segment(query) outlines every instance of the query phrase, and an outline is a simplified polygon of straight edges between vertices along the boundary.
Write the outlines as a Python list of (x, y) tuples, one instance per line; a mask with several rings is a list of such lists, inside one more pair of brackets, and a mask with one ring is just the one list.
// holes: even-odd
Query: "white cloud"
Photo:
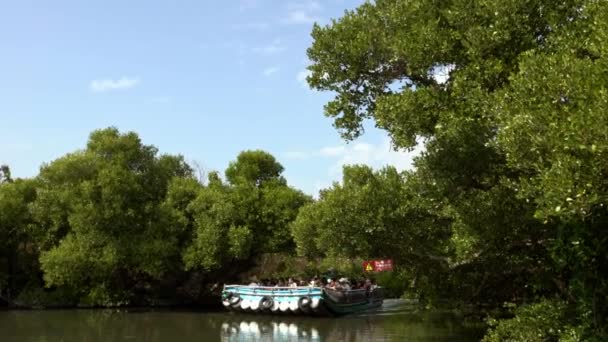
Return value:
[(421, 146), (416, 147), (413, 151), (409, 152), (401, 150), (394, 150), (388, 138), (386, 138), (381, 144), (375, 145), (368, 143), (356, 143), (351, 146), (346, 146), (343, 153), (339, 155), (339, 159), (333, 163), (329, 170), (329, 174), (333, 176), (341, 175), (342, 169), (344, 165), (363, 164), (371, 166), (375, 168), (381, 168), (388, 165), (394, 166), (397, 170), (401, 171), (405, 170), (412, 169), (413, 165), (413, 158), (420, 154), (422, 150)]
[(323, 7), (316, 1), (303, 1), (305, 2), (292, 3), (288, 3), (287, 8), (287, 13), (285, 17), (281, 19), (281, 22), (285, 24), (309, 24), (323, 20), (314, 12), (319, 12)]
[(320, 149), (319, 154), (322, 156), (330, 156), (328, 157), (334, 156), (338, 156), (344, 154), (346, 150), (346, 146), (333, 146), (329, 147), (324, 147)]
[(277, 67), (269, 67), (265, 69), (264, 68), (263, 72), (262, 72), (264, 76), (269, 76), (279, 71), (280, 69)]
[(115, 80), (111, 79), (97, 79), (90, 82), (89, 89), (94, 92), (103, 92), (115, 90), (122, 90), (132, 88), (139, 84), (139, 78), (124, 77)]
[(307, 77), (311, 75), (312, 74), (310, 70), (302, 70), (296, 75), (296, 79), (298, 83), (300, 83), (302, 87), (307, 88), (308, 88)]
[(431, 69), (430, 74), (435, 80), (437, 83), (442, 84), (446, 83), (450, 77), (449, 74), (455, 67), (454, 63), (447, 65), (443, 65), (437, 66)]
[(291, 151), (284, 154), (284, 158), (318, 164), (321, 159), (326, 161), (321, 163), (326, 165), (326, 175), (302, 187), (308, 189), (314, 197), (318, 196), (319, 190), (330, 187), (333, 182), (340, 182), (342, 178), (342, 170), (345, 165), (362, 164), (367, 165), (375, 169), (379, 169), (388, 166), (393, 166), (399, 171), (409, 170), (413, 169), (413, 161), (415, 157), (419, 156), (424, 149), (424, 145), (421, 141), (415, 149), (410, 152), (403, 150), (397, 150), (393, 149), (389, 138), (385, 137), (380, 142), (376, 143), (364, 142), (360, 142), (352, 144), (343, 144), (332, 146), (326, 146), (313, 151)]
[(295, 10), (289, 12), (286, 17), (281, 20), (282, 23), (287, 24), (311, 24), (315, 22), (320, 21), (320, 19), (314, 16), (303, 10)]
[(282, 45), (280, 39), (275, 39), (273, 42), (265, 46), (259, 47), (254, 48), (253, 50), (254, 52), (267, 55), (276, 54), (286, 50), (286, 47)]
[(293, 151), (286, 153), (285, 157), (292, 159), (300, 159), (325, 158), (334, 159), (329, 168), (328, 174), (333, 177), (341, 175), (343, 165), (364, 164), (376, 168), (380, 168), (389, 165), (393, 166), (399, 171), (413, 169), (413, 159), (421, 153), (424, 147), (421, 142), (413, 151), (395, 150), (392, 146), (388, 137), (378, 144), (374, 144), (366, 142), (359, 142), (351, 145), (347, 144), (323, 147), (316, 151), (311, 152)]

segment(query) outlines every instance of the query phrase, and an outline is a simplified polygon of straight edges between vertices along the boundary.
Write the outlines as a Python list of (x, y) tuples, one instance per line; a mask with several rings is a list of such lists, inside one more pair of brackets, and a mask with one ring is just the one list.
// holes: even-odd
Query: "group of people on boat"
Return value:
[(366, 292), (373, 291), (377, 286), (376, 280), (372, 278), (359, 279), (359, 280), (351, 282), (348, 278), (342, 277), (338, 279), (332, 278), (327, 278), (315, 276), (309, 281), (300, 278), (290, 277), (286, 279), (285, 278), (275, 279), (263, 279), (258, 281), (254, 278), (248, 286), (277, 287), (289, 287), (293, 288), (310, 286), (311, 287), (318, 287), (344, 291), (360, 289), (366, 290)]

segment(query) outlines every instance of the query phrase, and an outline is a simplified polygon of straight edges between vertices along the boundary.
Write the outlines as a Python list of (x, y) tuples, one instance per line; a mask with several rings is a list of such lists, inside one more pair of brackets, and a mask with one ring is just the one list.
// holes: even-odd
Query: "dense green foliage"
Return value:
[(145, 298), (162, 299), (165, 292), (199, 294), (191, 285), (231, 275), (230, 270), (246, 269), (251, 260), (264, 253), (296, 253), (327, 265), (340, 260), (385, 257), (394, 258), (397, 270), (385, 280), (430, 305), (444, 299), (491, 309), (517, 307), (508, 319), (493, 321), (486, 340), (603, 340), (608, 336), (608, 239), (605, 232), (608, 216), (608, 2), (600, 0), (448, 0), (379, 0), (365, 4), (326, 25), (313, 27), (309, 85), (335, 95), (324, 110), (345, 139), (354, 139), (363, 133), (363, 122), (370, 121), (389, 133), (396, 148), (409, 149), (420, 143), (425, 147), (412, 172), (399, 172), (390, 167), (375, 171), (365, 166), (345, 166), (342, 182), (322, 191), (317, 202), (286, 184), (281, 164), (264, 151), (244, 151), (227, 168), (224, 181), (215, 171), (201, 185), (181, 156), (159, 155), (155, 147), (142, 144), (135, 133), (122, 134), (113, 128), (93, 132), (85, 149), (71, 153), (43, 166), (35, 179), (13, 179), (7, 166), (0, 167), (0, 300), (11, 302), (37, 294), (59, 293), (74, 303), (101, 304), (146, 303)]
[(448, 267), (447, 263), (450, 252), (448, 245), (450, 235), (448, 218), (434, 209), (436, 205), (425, 199), (413, 200), (417, 195), (415, 181), (408, 181), (412, 174), (400, 174), (391, 166), (375, 172), (367, 166), (350, 166), (345, 168), (342, 184), (335, 183), (331, 188), (322, 191), (318, 201), (302, 208), (292, 227), (294, 238), (298, 245), (297, 251), (302, 255), (312, 257), (343, 257), (354, 258), (369, 257), (392, 258), (402, 271), (407, 271), (410, 281), (419, 285), (416, 289), (422, 290), (430, 288), (421, 284), (436, 281), (440, 271)]
[[(383, 238), (372, 239), (364, 252), (375, 253), (400, 239), (405, 249), (426, 243), (425, 237), (408, 234), (414, 229), (435, 234), (447, 224), (449, 237), (433, 241), (449, 260), (447, 273), (442, 262), (426, 269), (425, 274), (442, 274), (440, 281), (430, 283), (436, 295), (497, 306), (504, 302), (534, 302), (556, 297), (567, 304), (555, 306), (555, 310), (571, 310), (568, 318), (558, 323), (575, 326), (582, 339), (604, 338), (608, 332), (608, 240), (604, 231), (608, 218), (608, 117), (607, 113), (608, 57), (608, 2), (596, 0), (425, 1), (380, 0), (366, 3), (324, 27), (315, 26), (312, 33), (314, 43), (307, 53), (312, 62), (309, 83), (314, 89), (332, 91), (336, 96), (324, 108), (345, 139), (354, 139), (363, 132), (362, 124), (367, 118), (389, 133), (396, 148), (411, 148), (422, 139), (426, 149), (416, 163), (416, 171), (403, 180), (411, 195), (398, 197), (403, 203), (389, 202), (373, 209), (373, 216), (380, 220), (400, 207), (420, 207), (435, 219), (413, 224), (403, 217), (398, 222), (384, 223), (390, 233)], [(297, 232), (323, 230), (314, 219), (327, 215), (327, 208), (341, 207), (334, 198), (357, 196), (363, 189), (352, 189), (345, 195), (346, 186), (331, 189), (296, 224), (296, 237), (300, 251), (306, 253), (320, 244), (298, 236)], [(335, 225), (334, 236), (368, 234), (369, 225)], [(544, 326), (524, 318), (503, 323), (512, 328), (518, 324)], [(343, 222), (358, 219), (360, 212), (342, 211)], [(366, 199), (376, 207), (372, 193)], [(346, 255), (358, 250), (352, 249), (339, 252)], [(527, 340), (513, 335), (510, 339)], [(526, 310), (516, 312), (526, 317)]]
[[(193, 178), (192, 171), (181, 156), (160, 155), (154, 146), (142, 144), (136, 133), (120, 133), (115, 127), (92, 132), (85, 149), (70, 153), (42, 167), (38, 176), (28, 180), (11, 180), (8, 167), (3, 167), (0, 188), (0, 296), (5, 302), (26, 304), (101, 305), (148, 304), (162, 299), (177, 300), (176, 291), (194, 292), (187, 286), (202, 287), (201, 280), (223, 271), (235, 262), (244, 261), (265, 252), (290, 252), (294, 247), (288, 224), (294, 220), (300, 207), (311, 200), (299, 191), (289, 188), (281, 176), (282, 166), (268, 153), (260, 151), (245, 151), (225, 171), (229, 183), (224, 184), (217, 173), (211, 173), (207, 185), (200, 184)], [(243, 266), (231, 267), (237, 271)]]
[(189, 176), (191, 172), (181, 157), (157, 156), (157, 150), (153, 146), (142, 145), (135, 133), (120, 134), (115, 128), (92, 133), (85, 150), (67, 155), (43, 166), (38, 177), (37, 199), (33, 204), (33, 213), (38, 224), (32, 228), (41, 249), (40, 260), (46, 286), (66, 286), (92, 303), (118, 303), (129, 300), (129, 290), (142, 282), (162, 280), (170, 270), (174, 270), (179, 257), (178, 244), (182, 233), (161, 205), (171, 178)]
[[(28, 228), (32, 221), (32, 217), (27, 207), (35, 198), (34, 180), (19, 180), (13, 181), (7, 176), (7, 181), (0, 184), (0, 302), (7, 301), (18, 291), (37, 279), (38, 266), (36, 254), (32, 245)], [(6, 167), (6, 174), (11, 174)]]
[(544, 300), (537, 303), (522, 306), (517, 308), (515, 317), (501, 322), (491, 321), (490, 325), (496, 327), (482, 340), (486, 342), (519, 341), (536, 341), (540, 342), (545, 341), (579, 341), (581, 338), (581, 331), (568, 325), (568, 303), (552, 300)]
[(288, 187), (281, 174), (283, 167), (268, 153), (261, 151), (245, 151), (238, 156), (236, 161), (231, 163), (226, 171), (227, 184), (223, 183), (215, 174), (211, 174), (208, 186), (200, 190), (198, 196), (186, 207), (182, 209), (183, 213), (191, 216), (194, 227), (194, 239), (185, 252), (184, 258), (187, 269), (200, 267), (212, 270), (232, 261), (249, 258), (253, 254), (289, 251), (294, 248), (288, 224), (294, 220), (300, 207), (311, 200), (301, 192)]

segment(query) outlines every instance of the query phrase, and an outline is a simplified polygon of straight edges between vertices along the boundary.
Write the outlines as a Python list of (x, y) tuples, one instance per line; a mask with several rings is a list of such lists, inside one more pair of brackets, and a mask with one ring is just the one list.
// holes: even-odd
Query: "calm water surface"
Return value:
[(295, 316), (266, 316), (239, 314), (223, 312), (194, 312), (152, 311), (138, 312), (118, 310), (60, 310), (38, 311), (10, 311), (0, 312), (0, 341), (7, 342), (19, 341), (62, 342), (76, 341), (81, 342), (122, 341), (185, 341), (345, 341), (478, 341), (483, 333), (478, 327), (464, 327), (461, 318), (449, 314), (416, 312), (413, 308), (398, 300), (386, 300), (382, 309), (370, 313), (338, 318), (319, 318)]

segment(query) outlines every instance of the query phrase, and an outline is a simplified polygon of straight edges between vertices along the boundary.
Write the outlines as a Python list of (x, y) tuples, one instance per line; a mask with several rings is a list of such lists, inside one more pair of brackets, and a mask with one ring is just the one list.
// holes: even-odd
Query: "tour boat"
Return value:
[(347, 290), (337, 290), (319, 287), (279, 287), (232, 285), (225, 285), (222, 294), (222, 305), (231, 310), (243, 312), (263, 313), (317, 315), (323, 316), (332, 315), (343, 315), (380, 307), (383, 302), (383, 290), (379, 287), (369, 291), (363, 289)]

